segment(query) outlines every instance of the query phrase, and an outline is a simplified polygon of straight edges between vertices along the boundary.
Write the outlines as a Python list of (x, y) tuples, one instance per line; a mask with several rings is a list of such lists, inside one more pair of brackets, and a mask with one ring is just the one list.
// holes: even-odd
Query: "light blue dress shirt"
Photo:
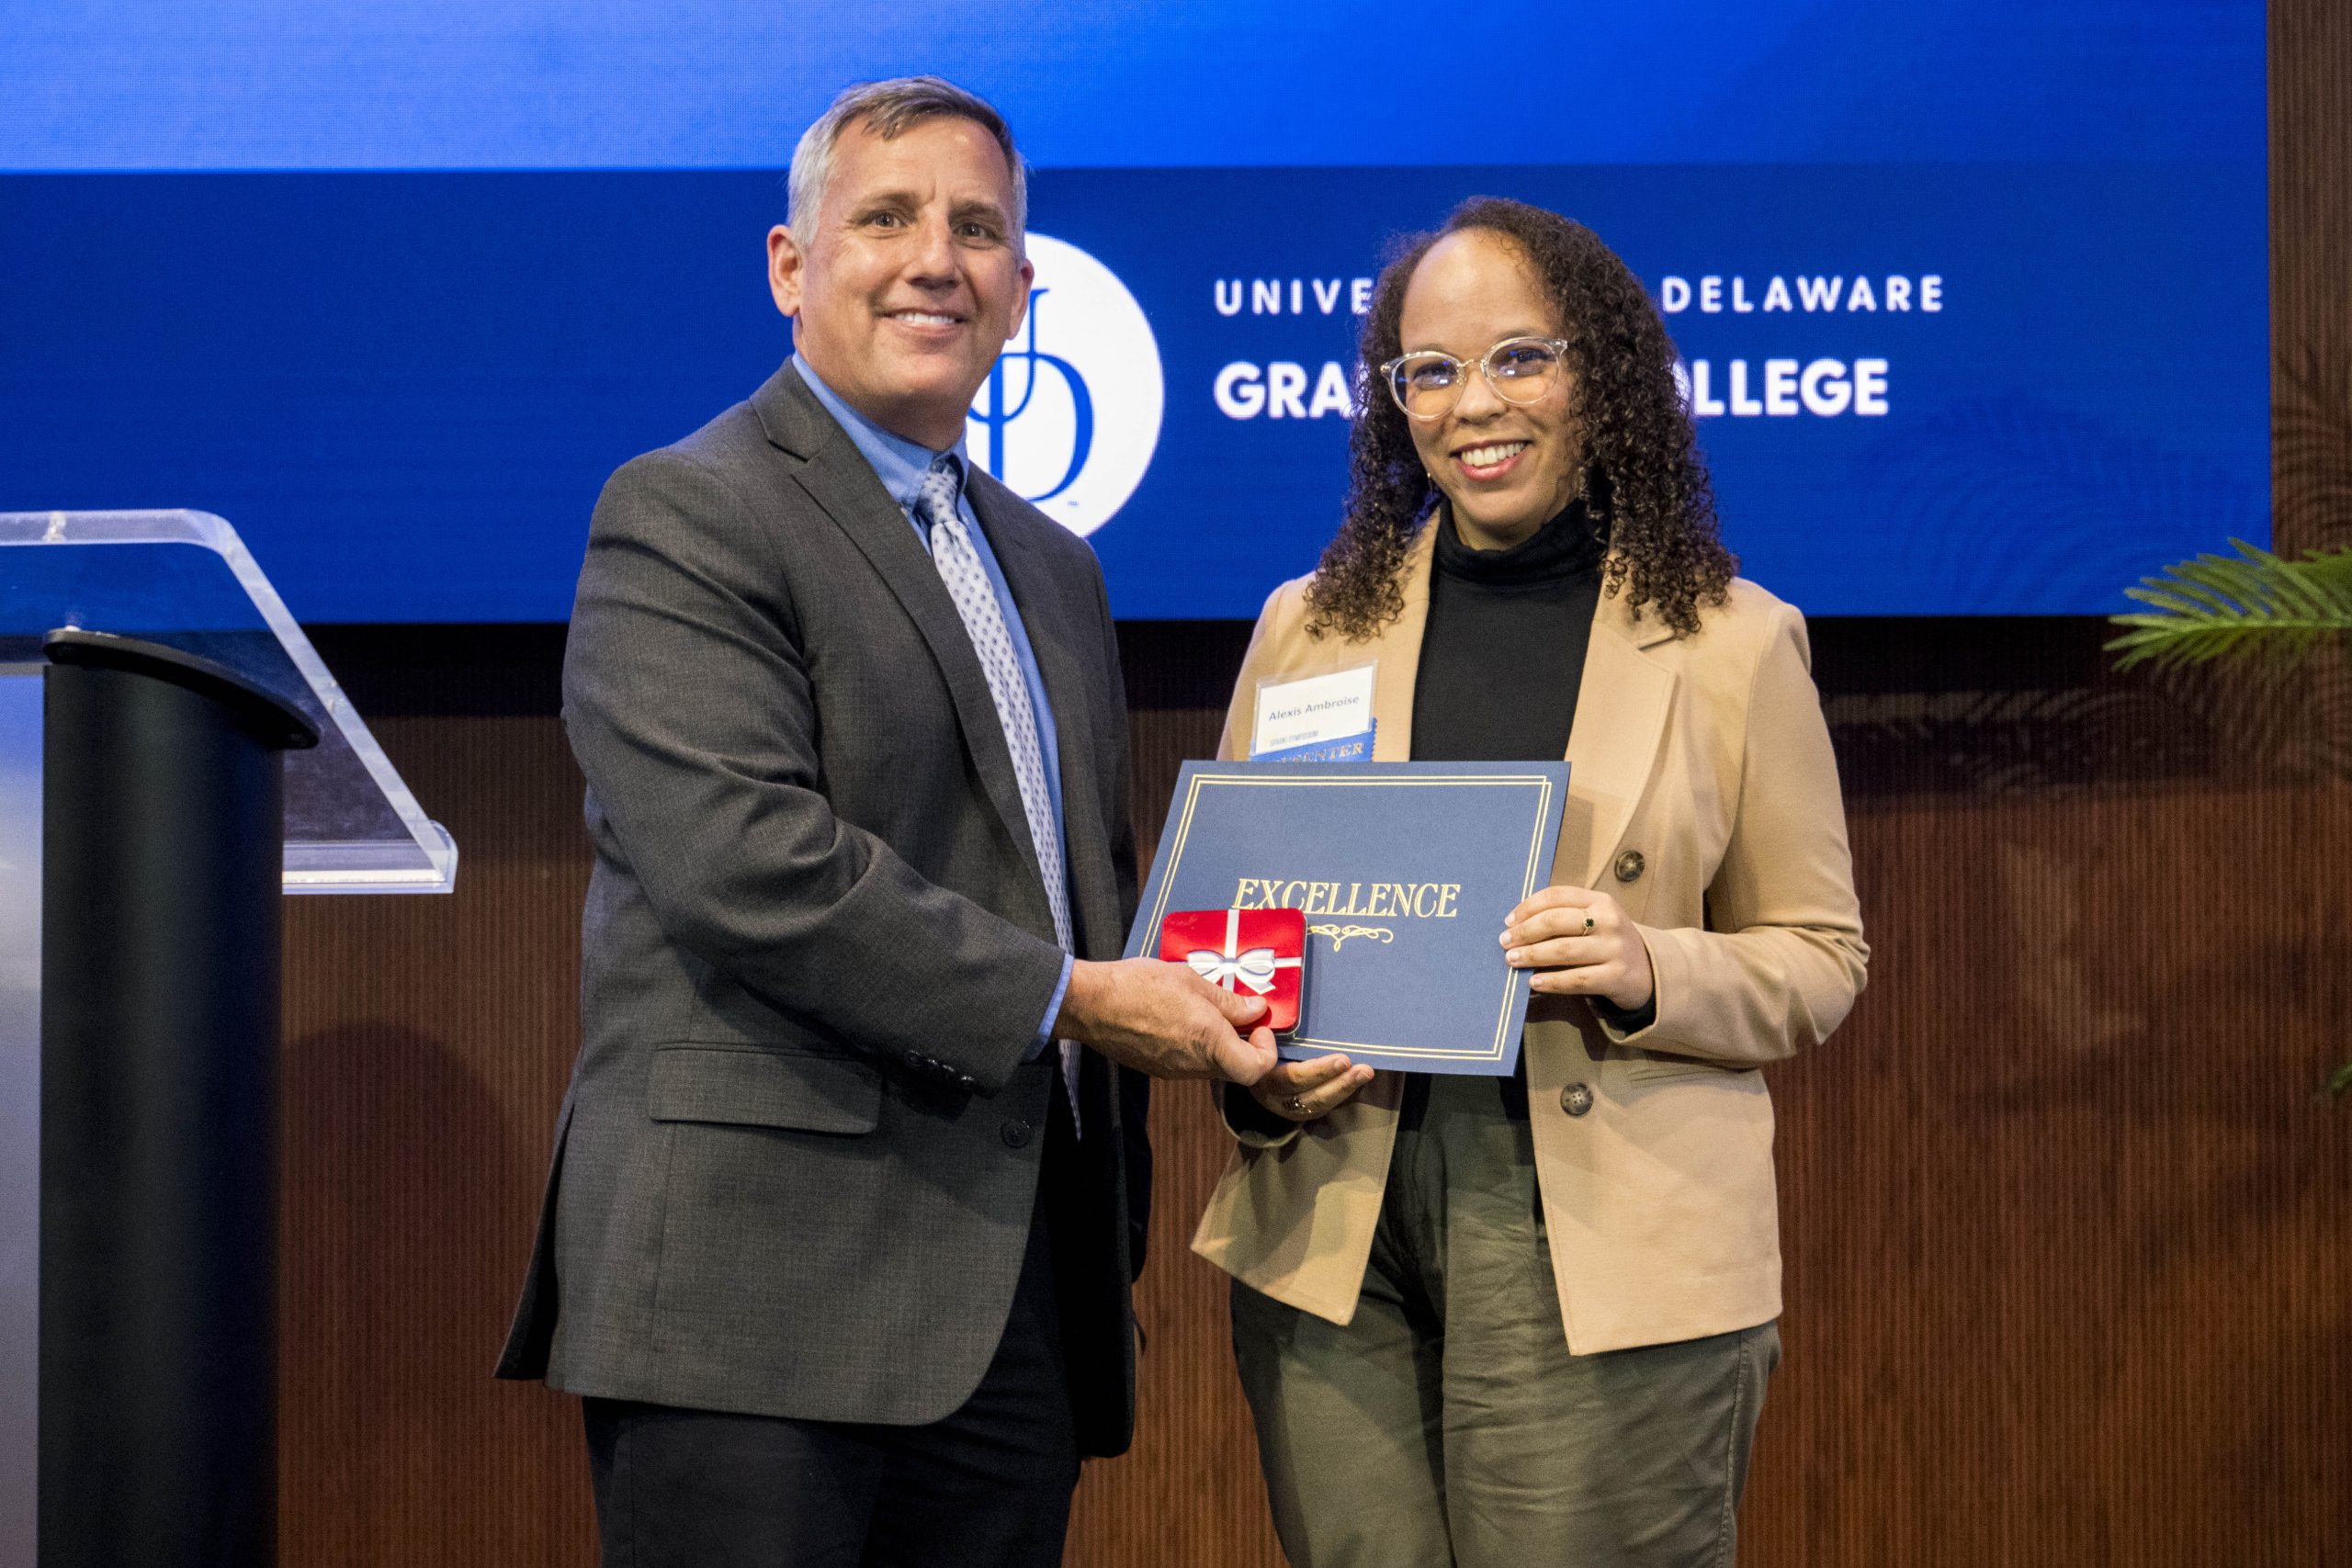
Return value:
[[(1026, 687), (1037, 734), (1061, 863), (1067, 868), (1069, 858), (1056, 724), (1040, 671), (1017, 605), (985, 532), (969, 503), (967, 485), (958, 491), (957, 508), (998, 604)], [(813, 394), (840, 424), (904, 513), (926, 553), (930, 547), (929, 533), (912, 517), (911, 505), (937, 453), (880, 427), (846, 403), (796, 353), (791, 363)], [(1066, 953), (1058, 981), (1048, 1003), (1028, 1057), (1033, 1060), (1043, 1052), (1065, 997), (1075, 960)], [(971, 462), (963, 440), (951, 448), (967, 476)]]

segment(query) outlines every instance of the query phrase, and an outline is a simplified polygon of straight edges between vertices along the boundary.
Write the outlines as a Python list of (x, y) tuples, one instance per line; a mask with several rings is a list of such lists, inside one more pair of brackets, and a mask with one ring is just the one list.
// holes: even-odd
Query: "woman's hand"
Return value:
[(1372, 1079), (1374, 1070), (1367, 1066), (1351, 1066), (1347, 1055), (1336, 1054), (1306, 1061), (1283, 1061), (1248, 1089), (1263, 1109), (1286, 1120), (1302, 1122), (1317, 1119), (1346, 1101)]
[(1510, 912), (1501, 939), (1510, 966), (1533, 970), (1531, 988), (1537, 993), (1601, 997), (1625, 1011), (1641, 1009), (1654, 998), (1655, 980), (1645, 943), (1618, 901), (1607, 894), (1568, 886), (1553, 886), (1538, 892)]

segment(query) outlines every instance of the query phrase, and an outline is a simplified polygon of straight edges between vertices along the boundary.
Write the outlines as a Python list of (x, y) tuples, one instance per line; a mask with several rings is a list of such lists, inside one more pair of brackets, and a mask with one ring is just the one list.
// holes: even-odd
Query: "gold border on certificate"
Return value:
[[(1543, 833), (1554, 812), (1554, 781), (1545, 774), (1468, 774), (1442, 776), (1350, 777), (1329, 774), (1231, 773), (1203, 771), (1193, 774), (1175, 823), (1167, 830), (1174, 836), (1149, 921), (1143, 951), (1156, 952), (1160, 929), (1204, 788), (1213, 784), (1248, 787), (1454, 788), (1468, 786), (1532, 788), (1537, 794), (1521, 897), (1522, 901), (1535, 891), (1545, 869), (1539, 861)], [(1509, 1021), (1519, 992), (1531, 977), (1525, 970), (1508, 970), (1493, 1039), (1485, 1049), (1406, 1046), (1294, 1034), (1285, 1043), (1323, 1048), (1377, 1051), (1392, 1056), (1468, 1062), (1500, 1061), (1507, 1053)]]

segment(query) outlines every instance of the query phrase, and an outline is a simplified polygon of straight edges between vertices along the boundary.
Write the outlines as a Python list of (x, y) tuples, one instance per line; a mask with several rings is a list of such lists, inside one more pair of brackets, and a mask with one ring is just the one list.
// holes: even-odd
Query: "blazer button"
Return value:
[(1645, 870), (1645, 859), (1639, 850), (1628, 849), (1621, 853), (1614, 862), (1613, 872), (1616, 880), (1622, 883), (1631, 883), (1639, 879)]
[(1017, 1149), (1024, 1145), (1031, 1136), (1031, 1129), (1027, 1123), (1017, 1119), (1008, 1119), (1001, 1125), (1001, 1135), (1004, 1144), (1009, 1147)]
[(1567, 1085), (1561, 1092), (1560, 1100), (1563, 1111), (1571, 1118), (1579, 1118), (1587, 1114), (1593, 1106), (1593, 1095), (1587, 1084), (1579, 1082)]
[(979, 1080), (969, 1075), (964, 1075), (957, 1079), (957, 1087), (968, 1094), (977, 1094), (982, 1087)]

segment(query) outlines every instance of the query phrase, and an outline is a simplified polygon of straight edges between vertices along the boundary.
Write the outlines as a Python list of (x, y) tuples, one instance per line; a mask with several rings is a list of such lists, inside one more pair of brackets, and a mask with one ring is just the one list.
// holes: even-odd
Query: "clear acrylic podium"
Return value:
[(421, 810), (228, 523), (209, 513), (176, 512), (0, 513), (0, 1568), (138, 1562), (157, 1568), (270, 1562), (275, 1530), (275, 1140), (280, 894), (447, 892), (455, 882), (456, 845)]

